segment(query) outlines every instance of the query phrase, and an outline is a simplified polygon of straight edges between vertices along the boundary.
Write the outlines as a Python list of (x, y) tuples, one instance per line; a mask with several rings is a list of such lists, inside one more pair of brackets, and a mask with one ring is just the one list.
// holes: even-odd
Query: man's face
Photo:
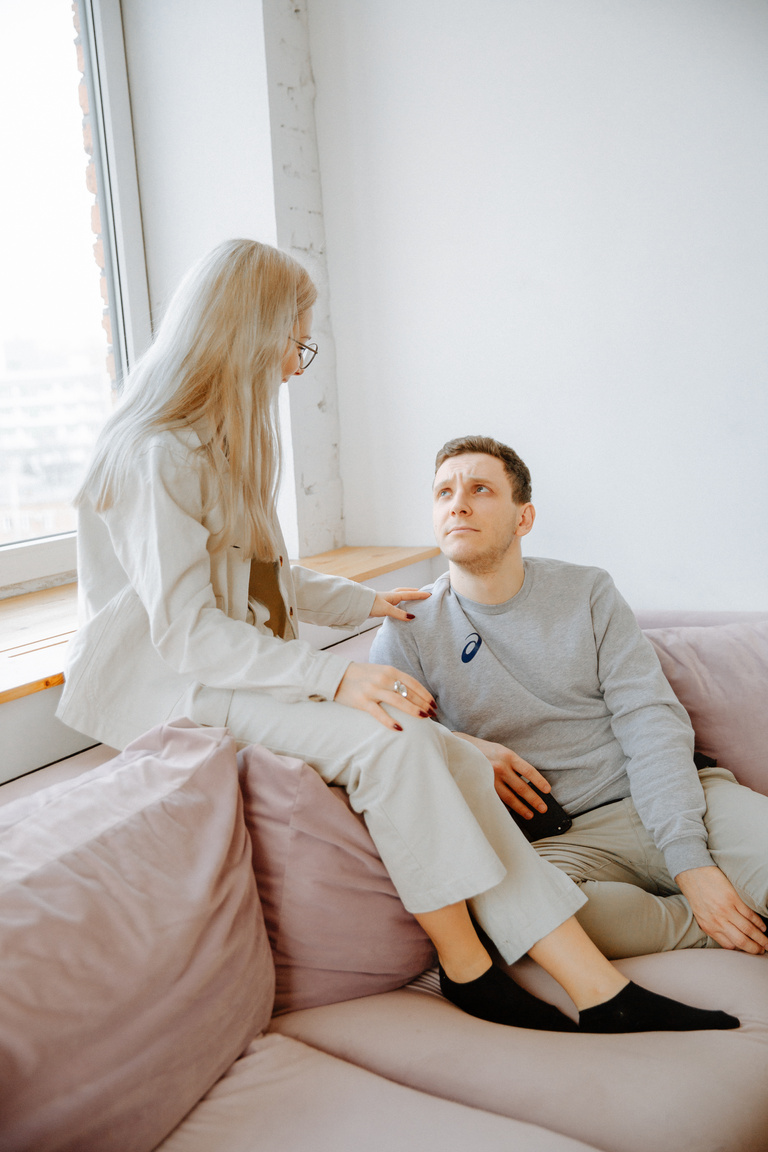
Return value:
[(477, 575), (482, 575), (496, 570), (503, 562), (518, 537), (522, 508), (513, 502), (511, 485), (501, 460), (485, 454), (466, 454), (445, 460), (436, 473), (433, 489), (433, 526), (437, 543), (444, 555), (453, 563)]

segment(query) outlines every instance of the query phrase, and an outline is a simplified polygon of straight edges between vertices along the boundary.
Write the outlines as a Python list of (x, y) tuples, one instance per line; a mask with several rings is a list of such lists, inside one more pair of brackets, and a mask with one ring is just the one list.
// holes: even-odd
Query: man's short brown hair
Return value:
[(490, 437), (478, 436), (466, 436), (450, 440), (438, 451), (435, 463), (435, 473), (445, 461), (450, 458), (472, 453), (486, 454), (502, 461), (512, 489), (512, 498), (515, 504), (521, 505), (530, 502), (532, 493), (530, 472), (526, 465), (512, 448)]

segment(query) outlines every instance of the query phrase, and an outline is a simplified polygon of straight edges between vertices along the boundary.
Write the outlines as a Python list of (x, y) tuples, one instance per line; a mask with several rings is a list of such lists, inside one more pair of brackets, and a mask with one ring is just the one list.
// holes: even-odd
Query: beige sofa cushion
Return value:
[[(538, 1032), (501, 1026), (472, 1018), (437, 996), (406, 989), (371, 998), (280, 1016), (269, 1027), (398, 1082), (474, 1107), (530, 1122), (614, 1152), (767, 1152), (768, 1135), (768, 958), (715, 950), (689, 950), (619, 961), (615, 966), (650, 989), (701, 1007), (725, 1009), (743, 1020), (740, 1030), (718, 1032), (654, 1033), (603, 1036)], [(515, 966), (516, 977), (533, 991), (574, 1014), (573, 1004), (559, 986), (529, 959)]]
[(243, 821), (234, 745), (225, 730), (197, 728), (183, 721), (154, 729), (105, 765), (0, 808), (0, 938), (2, 942), (2, 979), (0, 983), (0, 1147), (7, 1152), (148, 1152), (170, 1131), (265, 1026), (271, 1011), (274, 973), (250, 861), (250, 845)]
[(695, 732), (697, 749), (734, 773), (739, 782), (768, 795), (768, 705), (768, 620), (718, 625), (658, 628), (645, 631), (659, 657), (665, 676), (688, 713)]
[(239, 758), (246, 821), (253, 841), (253, 863), (274, 955), (277, 977), (275, 1013), (377, 993), (403, 986), (435, 961), (430, 940), (402, 904), (361, 817), (350, 811), (344, 789), (329, 788), (315, 771), (300, 760), (274, 754), (255, 744), (241, 751)]
[(472, 1152), (587, 1152), (588, 1146), (530, 1125), (417, 1092), (384, 1079), (287, 1038), (274, 1035), (257, 1039), (176, 1131), (163, 1142), (157, 1152), (398, 1152)]

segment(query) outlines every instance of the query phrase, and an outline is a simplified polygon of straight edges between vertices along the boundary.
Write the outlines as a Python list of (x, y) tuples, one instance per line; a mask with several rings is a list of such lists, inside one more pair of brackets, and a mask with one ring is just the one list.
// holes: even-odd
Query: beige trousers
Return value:
[[(568, 833), (535, 842), (538, 853), (570, 876), (590, 899), (576, 917), (604, 954), (613, 959), (689, 947), (717, 947), (714, 941), (701, 931), (687, 902), (667, 870), (662, 853), (656, 847), (629, 798), (576, 817)], [(707, 803), (705, 816), (710, 854), (748, 906), (765, 916), (768, 903), (768, 798), (737, 783), (731, 772), (717, 766), (699, 772)]]
[(522, 835), (495, 792), (491, 763), (474, 747), (431, 720), (412, 718), (397, 710), (390, 711), (404, 730), (399, 733), (386, 728), (366, 713), (332, 702), (282, 703), (271, 696), (247, 690), (235, 690), (226, 724), (238, 742), (259, 743), (275, 752), (301, 758), (315, 768), (326, 782), (345, 787), (354, 810), (363, 814), (372, 837), (406, 908), (415, 913), (431, 911), (466, 899), (476, 919), (508, 963), (512, 963), (584, 905), (587, 899), (563, 873), (542, 859)]

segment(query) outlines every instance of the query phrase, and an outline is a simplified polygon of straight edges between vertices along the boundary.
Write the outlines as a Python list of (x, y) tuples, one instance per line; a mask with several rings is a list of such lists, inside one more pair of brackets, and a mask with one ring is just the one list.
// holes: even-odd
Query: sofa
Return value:
[[(254, 746), (238, 750), (226, 731), (177, 720), (154, 729), (120, 752), (96, 748), (70, 769), (65, 762), (0, 787), (0, 1150), (6, 1152), (326, 1152), (396, 1149), (637, 1152), (762, 1152), (768, 1149), (768, 959), (713, 948), (618, 960), (620, 970), (655, 991), (740, 1017), (738, 1031), (597, 1036), (506, 1028), (466, 1016), (439, 995), (430, 943), (400, 903), (361, 819), (351, 811), (342, 790), (327, 788), (308, 766)], [(732, 769), (741, 783), (767, 794), (768, 616), (678, 614), (639, 617), (693, 723), (699, 751)], [(568, 996), (529, 959), (513, 966), (517, 981), (576, 1017)], [(353, 659), (365, 658), (369, 634), (349, 642)]]

